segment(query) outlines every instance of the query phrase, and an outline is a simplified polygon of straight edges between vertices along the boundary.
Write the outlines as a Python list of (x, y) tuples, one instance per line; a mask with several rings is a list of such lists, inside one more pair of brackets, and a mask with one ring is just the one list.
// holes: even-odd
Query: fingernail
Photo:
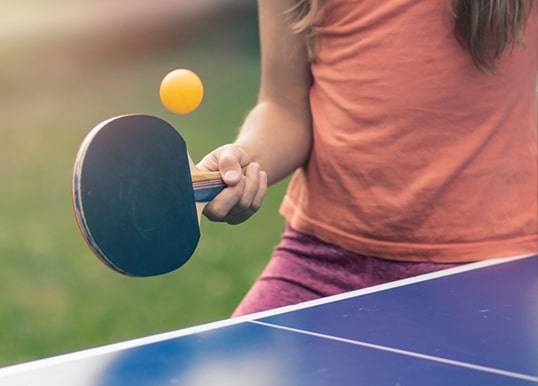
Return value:
[(238, 172), (234, 170), (230, 170), (230, 171), (225, 172), (224, 177), (227, 179), (233, 180), (238, 178), (239, 177), (239, 173)]

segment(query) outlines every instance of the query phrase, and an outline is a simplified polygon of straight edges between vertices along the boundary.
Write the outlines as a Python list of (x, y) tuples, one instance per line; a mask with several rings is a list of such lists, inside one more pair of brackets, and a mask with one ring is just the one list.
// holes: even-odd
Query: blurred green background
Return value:
[[(47, 0), (3, 0), (0, 16), (0, 361), (2, 366), (212, 321), (227, 318), (265, 264), (284, 226), (277, 209), (286, 186), (282, 183), (271, 188), (262, 210), (247, 223), (237, 226), (202, 221), (202, 238), (194, 256), (182, 269), (161, 277), (138, 279), (121, 276), (104, 267), (89, 251), (78, 232), (71, 207), (70, 184), (72, 163), (79, 144), (87, 132), (101, 120), (124, 113), (149, 113), (163, 117), (175, 126), (186, 139), (191, 154), (196, 161), (215, 147), (233, 140), (244, 117), (255, 101), (258, 87), (259, 64), (256, 5), (254, 0), (153, 0)], [(188, 116), (172, 115), (161, 106), (158, 96), (158, 83), (167, 72), (178, 67), (192, 68), (205, 82), (205, 98), (200, 108)]]

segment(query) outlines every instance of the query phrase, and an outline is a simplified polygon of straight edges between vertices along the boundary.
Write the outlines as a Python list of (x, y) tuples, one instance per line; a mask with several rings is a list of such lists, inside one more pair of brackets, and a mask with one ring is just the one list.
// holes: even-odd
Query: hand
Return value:
[(267, 191), (267, 175), (256, 162), (251, 162), (247, 153), (237, 145), (225, 145), (215, 150), (204, 157), (197, 166), (200, 170), (213, 171), (220, 171), (223, 180), (228, 186), (206, 206), (203, 213), (210, 221), (225, 222), (232, 224), (238, 224), (248, 219), (260, 208)]

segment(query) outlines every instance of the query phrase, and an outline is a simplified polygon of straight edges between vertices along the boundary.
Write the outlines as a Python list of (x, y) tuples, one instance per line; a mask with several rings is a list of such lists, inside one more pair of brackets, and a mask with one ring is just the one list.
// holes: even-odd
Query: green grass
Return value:
[[(243, 118), (256, 99), (259, 75), (259, 61), (256, 44), (255, 14), (250, 21), (225, 23), (194, 38), (184, 40), (171, 47), (149, 50), (107, 60), (81, 60), (75, 51), (28, 46), (0, 65), (0, 100), (2, 119), (0, 136), (0, 366), (49, 356), (211, 321), (228, 317), (266, 262), (283, 228), (277, 209), (285, 187), (282, 183), (272, 188), (261, 211), (247, 223), (237, 226), (202, 221), (202, 239), (194, 256), (182, 269), (161, 277), (138, 279), (121, 276), (104, 267), (89, 251), (78, 232), (71, 207), (70, 186), (72, 161), (80, 142), (89, 129), (105, 118), (124, 113), (141, 112), (159, 115), (177, 127), (186, 139), (193, 158), (198, 159), (214, 147), (233, 140)], [(158, 85), (163, 75), (174, 67), (190, 67), (200, 75), (206, 86), (205, 98), (201, 107), (189, 116), (176, 116), (164, 110), (158, 99)]]

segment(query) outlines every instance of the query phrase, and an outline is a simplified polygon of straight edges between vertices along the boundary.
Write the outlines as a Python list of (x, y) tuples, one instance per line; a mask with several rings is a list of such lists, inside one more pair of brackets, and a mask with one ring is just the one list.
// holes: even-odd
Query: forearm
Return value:
[(312, 143), (312, 136), (310, 115), (306, 105), (299, 108), (285, 102), (278, 103), (269, 101), (261, 101), (248, 115), (242, 127), (235, 143), (247, 152), (253, 162), (258, 162), (267, 173), (269, 185), (275, 183), (286, 177), (296, 169), (305, 163), (309, 156)]

